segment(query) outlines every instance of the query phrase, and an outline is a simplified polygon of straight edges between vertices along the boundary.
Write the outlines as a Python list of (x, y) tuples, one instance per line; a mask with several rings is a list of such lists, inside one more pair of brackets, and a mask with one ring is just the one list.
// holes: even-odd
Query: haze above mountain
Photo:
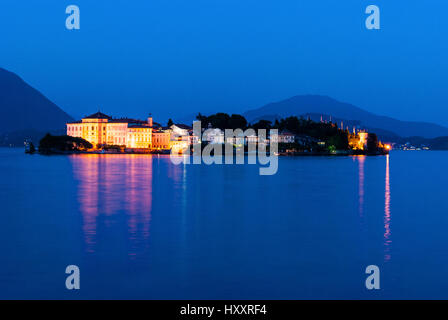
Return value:
[(26, 83), (17, 75), (0, 67), (0, 134), (31, 131), (37, 132), (38, 131), (46, 132), (56, 130), (64, 129), (66, 122), (73, 121), (73, 118), (38, 91)]
[(250, 123), (262, 119), (271, 120), (276, 117), (300, 116), (310, 114), (321, 114), (331, 116), (335, 119), (340, 119), (352, 121), (356, 121), (360, 127), (369, 129), (373, 132), (378, 129), (389, 134), (392, 133), (402, 137), (419, 136), (427, 138), (432, 138), (442, 136), (448, 136), (448, 128), (436, 124), (425, 122), (403, 121), (385, 116), (381, 116), (364, 110), (351, 104), (340, 102), (327, 96), (311, 95), (298, 95), (282, 101), (271, 103), (259, 108), (248, 111), (243, 114)]

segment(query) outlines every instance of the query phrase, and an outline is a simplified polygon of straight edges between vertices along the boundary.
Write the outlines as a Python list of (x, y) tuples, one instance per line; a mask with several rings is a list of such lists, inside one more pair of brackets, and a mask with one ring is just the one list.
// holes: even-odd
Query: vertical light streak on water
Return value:
[(391, 231), (390, 227), (391, 217), (390, 202), (391, 198), (390, 187), (390, 173), (389, 154), (386, 157), (386, 164), (385, 187), (385, 196), (384, 219), (384, 244), (385, 248), (384, 251), (384, 262), (389, 261), (391, 258), (390, 250), (391, 238), (390, 240), (391, 235)]
[(365, 156), (359, 156), (358, 158), (357, 156), (358, 162), (358, 188), (359, 186), (358, 192), (359, 202), (358, 200), (359, 209), (359, 213), (360, 217), (363, 217), (364, 211), (364, 179), (365, 177), (364, 172)]

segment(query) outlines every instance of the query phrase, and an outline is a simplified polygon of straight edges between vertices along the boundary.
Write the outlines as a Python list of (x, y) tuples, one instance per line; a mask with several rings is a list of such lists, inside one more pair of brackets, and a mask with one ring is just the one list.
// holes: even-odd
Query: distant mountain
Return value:
[(50, 131), (62, 131), (65, 127), (65, 123), (73, 120), (73, 118), (61, 109), (42, 94), (22, 80), (19, 76), (0, 67), (0, 134), (4, 140), (7, 137), (14, 137), (14, 141), (31, 136), (38, 136), (42, 133)]
[(299, 116), (309, 114), (321, 114), (331, 116), (335, 119), (345, 119), (345, 124), (351, 121), (355, 121), (362, 127), (379, 133), (384, 132), (384, 135), (395, 135), (403, 137), (415, 136), (419, 136), (427, 138), (432, 138), (440, 136), (448, 136), (448, 128), (435, 124), (424, 122), (420, 122), (402, 121), (389, 117), (377, 115), (350, 104), (340, 102), (327, 96), (311, 95), (300, 95), (278, 102), (268, 104), (260, 108), (248, 111), (243, 114), (252, 124), (256, 120), (263, 119), (272, 120), (273, 115), (283, 117), (294, 115)]

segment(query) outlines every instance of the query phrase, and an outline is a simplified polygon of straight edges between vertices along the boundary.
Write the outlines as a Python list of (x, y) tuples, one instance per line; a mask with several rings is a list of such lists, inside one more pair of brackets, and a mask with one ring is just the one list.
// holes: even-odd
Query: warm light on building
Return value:
[(154, 130), (152, 133), (153, 140), (152, 149), (157, 150), (166, 150), (171, 149), (171, 141), (170, 136), (171, 138), (171, 134), (169, 131), (159, 130)]
[(367, 147), (368, 132), (362, 131), (356, 132), (355, 128), (353, 128), (353, 133), (349, 133), (349, 134), (348, 138), (350, 147), (354, 150), (365, 150)]
[(361, 151), (362, 150), (366, 149), (367, 143), (368, 133), (366, 132), (360, 132), (358, 133), (359, 139), (359, 143)]
[[(105, 145), (123, 146), (132, 149), (170, 149), (170, 133), (158, 129), (154, 135), (153, 121), (152, 116), (148, 117), (147, 121), (124, 118), (120, 119), (115, 119), (100, 112), (98, 112), (84, 118), (80, 121), (67, 123), (67, 135), (82, 138), (88, 141), (93, 145), (95, 149)], [(156, 138), (155, 146), (153, 146), (153, 139)]]

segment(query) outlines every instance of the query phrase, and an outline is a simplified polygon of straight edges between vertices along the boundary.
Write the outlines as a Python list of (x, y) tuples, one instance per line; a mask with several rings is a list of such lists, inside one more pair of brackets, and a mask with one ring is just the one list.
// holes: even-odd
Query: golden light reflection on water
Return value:
[[(384, 261), (386, 262), (391, 259), (390, 247), (391, 243), (391, 230), (390, 226), (391, 222), (391, 212), (390, 205), (391, 201), (390, 182), (390, 166), (389, 162), (390, 160), (389, 155), (386, 155), (385, 187), (384, 192), (384, 215), (383, 219), (384, 225), (383, 241), (384, 245)], [(365, 190), (365, 164), (366, 156), (357, 156), (356, 159), (358, 163), (358, 211), (361, 218), (363, 218), (364, 214)]]
[(359, 213), (360, 217), (363, 217), (364, 211), (364, 182), (365, 176), (364, 171), (364, 167), (366, 156), (359, 156), (357, 157), (356, 157), (358, 161), (358, 203)]
[(390, 202), (391, 198), (390, 189), (390, 175), (389, 154), (386, 157), (386, 163), (385, 186), (385, 195), (384, 218), (384, 247), (385, 245), (384, 254), (384, 260), (388, 262), (391, 258), (390, 250), (391, 238), (390, 240), (391, 235), (391, 231), (390, 227), (391, 217)]
[(145, 155), (104, 155), (91, 154), (87, 155), (77, 155), (69, 157), (73, 167), (74, 178), (78, 181), (78, 201), (83, 220), (83, 230), (87, 252), (92, 253), (96, 251), (98, 226), (100, 220), (107, 229), (113, 221), (112, 217), (118, 215), (124, 215), (127, 223), (127, 238), (120, 241), (129, 243), (128, 254), (131, 258), (137, 255), (138, 251), (144, 249), (148, 243), (152, 204), (152, 185), (153, 173), (152, 169), (153, 157)]

